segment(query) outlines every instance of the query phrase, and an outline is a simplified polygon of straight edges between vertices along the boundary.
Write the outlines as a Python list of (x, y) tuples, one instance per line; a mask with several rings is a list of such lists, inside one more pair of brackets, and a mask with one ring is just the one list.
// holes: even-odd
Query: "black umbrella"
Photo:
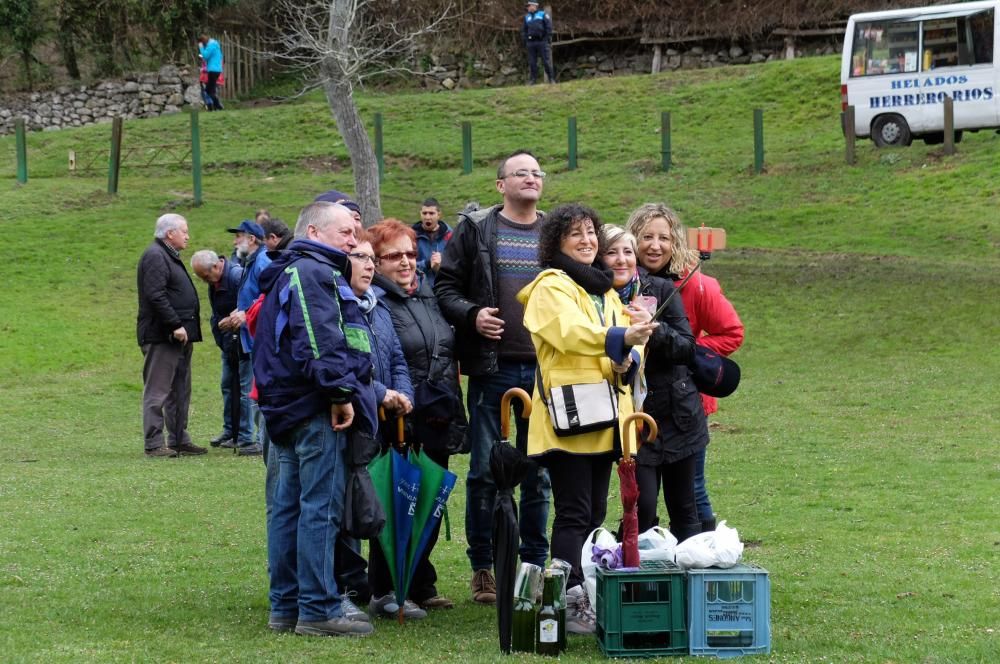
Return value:
[(230, 428), (232, 432), (233, 450), (235, 454), (238, 450), (238, 444), (241, 425), (242, 384), (240, 370), (241, 343), (239, 333), (238, 332), (231, 334), (229, 349), (227, 355), (227, 362), (230, 368)]
[(510, 653), (511, 645), (513, 610), (513, 595), (519, 544), (519, 532), (517, 510), (513, 495), (514, 488), (523, 481), (527, 474), (529, 463), (527, 456), (510, 443), (510, 409), (513, 398), (519, 398), (523, 405), (522, 417), (527, 418), (531, 411), (531, 400), (527, 392), (520, 388), (511, 388), (502, 396), (500, 417), (502, 439), (495, 442), (490, 451), (490, 468), (498, 492), (494, 508), (492, 533), (494, 568), (496, 583), (496, 602), (500, 647), (502, 653)]

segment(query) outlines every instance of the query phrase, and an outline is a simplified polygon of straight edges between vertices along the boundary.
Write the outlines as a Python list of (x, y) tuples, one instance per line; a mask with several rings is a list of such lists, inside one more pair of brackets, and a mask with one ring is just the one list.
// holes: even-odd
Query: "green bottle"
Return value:
[(536, 654), (559, 657), (559, 634), (558, 615), (554, 603), (555, 578), (549, 570), (545, 572), (542, 604), (537, 616), (536, 644), (535, 649)]
[(512, 651), (534, 653), (535, 647), (536, 613), (535, 606), (536, 590), (540, 585), (543, 571), (541, 567), (527, 563), (521, 563), (515, 583), (514, 600), (512, 624)]

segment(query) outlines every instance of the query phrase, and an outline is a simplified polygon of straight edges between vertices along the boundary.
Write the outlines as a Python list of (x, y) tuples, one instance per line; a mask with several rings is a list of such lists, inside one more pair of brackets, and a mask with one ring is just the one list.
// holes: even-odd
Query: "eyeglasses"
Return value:
[(397, 251), (381, 255), (379, 258), (381, 261), (394, 262), (400, 262), (404, 256), (411, 261), (415, 260), (417, 256), (417, 252), (413, 251), (405, 251), (407, 252)]
[(537, 170), (519, 169), (500, 178), (503, 179), (510, 177), (527, 178), (529, 175), (537, 179), (544, 179), (546, 175), (545, 171)]
[(352, 253), (348, 254), (349, 258), (362, 262), (370, 261), (374, 266), (378, 266), (379, 260), (376, 256), (369, 254), (363, 253), (357, 252), (359, 253)]

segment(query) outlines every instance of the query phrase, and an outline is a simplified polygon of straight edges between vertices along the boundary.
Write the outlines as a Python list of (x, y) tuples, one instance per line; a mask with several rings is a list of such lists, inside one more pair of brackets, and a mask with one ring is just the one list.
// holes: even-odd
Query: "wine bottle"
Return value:
[(544, 580), (542, 604), (537, 616), (536, 644), (535, 649), (536, 654), (559, 657), (558, 621), (558, 615), (554, 603), (555, 578), (551, 572), (547, 570)]

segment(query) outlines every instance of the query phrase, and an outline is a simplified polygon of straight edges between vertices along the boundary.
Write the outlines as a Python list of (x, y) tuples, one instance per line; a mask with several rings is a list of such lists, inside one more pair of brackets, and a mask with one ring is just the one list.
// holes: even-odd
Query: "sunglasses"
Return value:
[(381, 255), (379, 258), (381, 261), (394, 262), (400, 262), (404, 256), (411, 261), (416, 259), (418, 252), (412, 251), (401, 252), (403, 251), (398, 251)]

